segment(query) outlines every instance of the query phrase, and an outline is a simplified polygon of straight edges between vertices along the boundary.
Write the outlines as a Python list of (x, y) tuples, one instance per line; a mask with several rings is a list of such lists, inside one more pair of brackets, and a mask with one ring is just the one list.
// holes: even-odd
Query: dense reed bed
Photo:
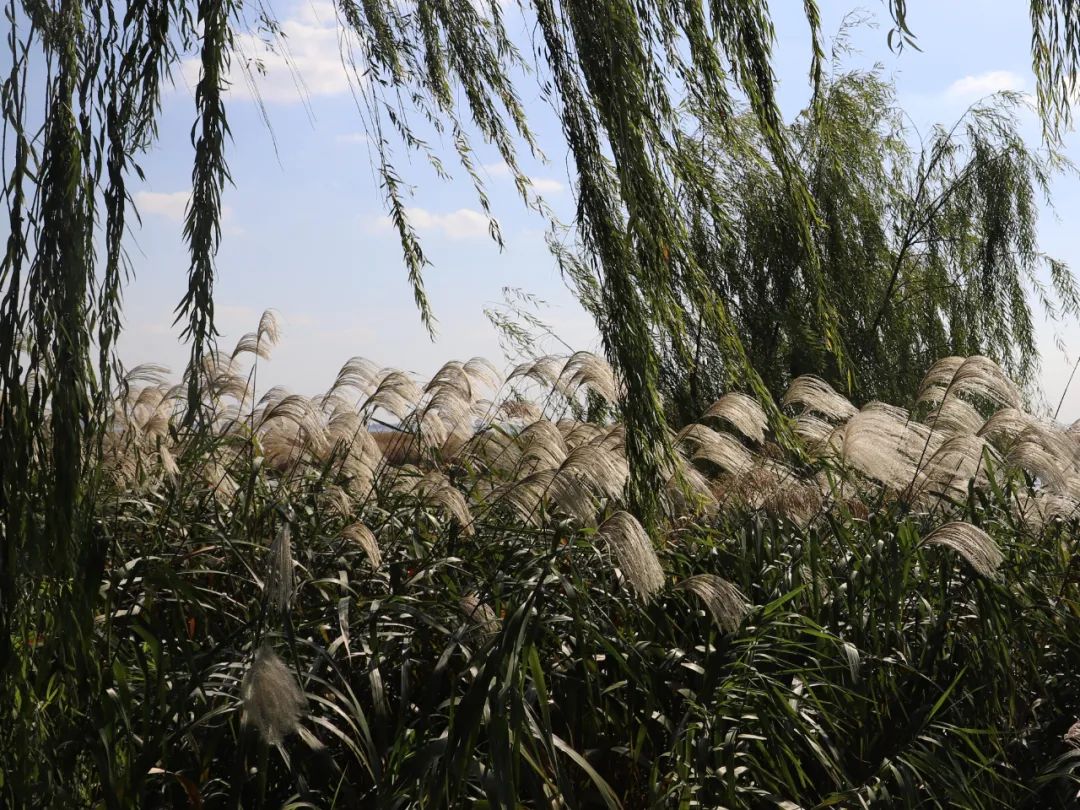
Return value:
[(1080, 432), (1031, 415), (1011, 382), (984, 357), (945, 358), (928, 371), (912, 412), (879, 402), (857, 407), (815, 377), (794, 380), (784, 400), (782, 425), (749, 396), (731, 391), (675, 436), (658, 518), (643, 525), (622, 500), (628, 473), (618, 412), (620, 385), (604, 361), (588, 353), (530, 360), (504, 377), (487, 361), (449, 362), (427, 383), (359, 358), (348, 361), (324, 394), (303, 397), (275, 387), (255, 398), (259, 366), (278, 338), (269, 313), (231, 352), (207, 360), (204, 399), (195, 411), (158, 366), (131, 369), (120, 388), (93, 481), (94, 525), (107, 541), (108, 559), (90, 637), (77, 641), (102, 676), (92, 684), (65, 677), (65, 639), (52, 613), (63, 583), (27, 578), (14, 641), (23, 675), (0, 728), (4, 798), (43, 806), (534, 807), (1067, 807), (1077, 795), (1080, 731), (1077, 534), (1080, 499)]

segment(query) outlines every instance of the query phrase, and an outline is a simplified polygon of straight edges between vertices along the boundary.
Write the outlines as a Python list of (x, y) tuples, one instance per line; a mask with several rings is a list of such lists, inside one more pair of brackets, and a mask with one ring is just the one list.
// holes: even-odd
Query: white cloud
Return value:
[(189, 190), (168, 193), (145, 191), (139, 191), (134, 196), (135, 205), (141, 215), (159, 216), (178, 223), (183, 221), (190, 192)]
[[(348, 91), (352, 76), (342, 60), (341, 30), (332, 3), (321, 0), (301, 0), (292, 16), (280, 22), (281, 36), (273, 38), (268, 46), (266, 36), (253, 31), (239, 33), (234, 40), (236, 49), (232, 56), (228, 94), (235, 99), (249, 99), (258, 98), (267, 103), (296, 103), (309, 98), (338, 95)], [(192, 89), (196, 86), (200, 73), (199, 58), (188, 58), (183, 63), (183, 78)]]
[[(183, 223), (190, 195), (190, 190), (171, 192), (137, 191), (134, 196), (135, 205), (141, 217), (152, 216), (160, 217), (175, 223)], [(233, 208), (224, 204), (221, 208), (221, 221), (225, 233), (231, 235), (240, 235), (247, 232), (233, 221)]]
[[(563, 183), (553, 178), (537, 177), (529, 177), (533, 190), (541, 194), (554, 194), (561, 193), (564, 189)], [(511, 177), (510, 167), (503, 161), (495, 163), (482, 164), (482, 169), (492, 177), (498, 179)]]
[(964, 100), (973, 100), (987, 96), (1000, 91), (1018, 91), (1023, 90), (1025, 83), (1024, 79), (1019, 75), (1010, 71), (1000, 70), (965, 76), (951, 83), (945, 91), (946, 98), (959, 101)]
[(367, 144), (370, 140), (367, 134), (363, 132), (350, 132), (348, 133), (342, 133), (335, 136), (335, 142), (343, 144)]
[(530, 180), (534, 189), (540, 193), (556, 194), (562, 192), (564, 188), (563, 184), (559, 181), (551, 178), (544, 178), (532, 177)]
[[(436, 213), (420, 207), (408, 207), (405, 212), (410, 223), (417, 231), (441, 235), (454, 240), (474, 239), (487, 236), (489, 232), (489, 219), (482, 213), (472, 209), (462, 208), (446, 213)], [(388, 232), (394, 227), (389, 216), (380, 216), (373, 221), (373, 230), (377, 232)]]

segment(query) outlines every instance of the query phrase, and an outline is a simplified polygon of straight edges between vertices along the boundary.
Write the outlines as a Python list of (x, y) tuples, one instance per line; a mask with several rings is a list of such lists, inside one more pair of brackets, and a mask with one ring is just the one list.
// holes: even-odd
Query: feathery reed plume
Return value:
[(176, 461), (166, 445), (163, 442), (159, 444), (158, 450), (163, 469), (169, 479), (174, 481), (180, 476), (180, 471)]
[(170, 369), (162, 364), (146, 363), (135, 366), (123, 374), (123, 382), (128, 386), (137, 382), (146, 383), (152, 386), (161, 387), (167, 386), (170, 373)]
[(983, 453), (987, 454), (996, 462), (1000, 462), (1000, 457), (992, 447), (983, 438), (972, 435), (959, 434), (945, 440), (922, 468), (913, 487), (914, 493), (923, 494), (929, 491), (966, 490), (969, 482), (975, 480), (980, 485), (985, 484), (985, 472)]
[(1028, 471), (1045, 486), (1049, 486), (1059, 492), (1065, 492), (1070, 475), (1075, 469), (1076, 446), (1061, 434), (1033, 423), (1019, 434), (1006, 457), (1009, 463)]
[(650, 538), (636, 518), (624, 511), (618, 511), (601, 524), (597, 531), (597, 535), (604, 540), (614, 552), (621, 570), (640, 598), (647, 602), (664, 587), (665, 575)]
[(566, 460), (569, 450), (567, 443), (558, 427), (548, 420), (539, 420), (527, 426), (518, 434), (517, 443), (520, 449), (520, 459), (523, 464), (532, 464), (532, 469), (556, 467), (560, 465)]
[(228, 506), (234, 498), (238, 488), (237, 484), (222, 464), (209, 458), (202, 466), (200, 472), (200, 477), (210, 488), (216, 500), (223, 506)]
[(289, 612), (295, 588), (294, 575), (294, 563), (291, 544), (291, 530), (288, 523), (284, 523), (275, 536), (270, 547), (270, 568), (267, 585), (267, 592), (271, 601), (281, 613)]
[(280, 339), (280, 327), (278, 317), (278, 313), (272, 309), (267, 309), (261, 315), (257, 331), (257, 335), (260, 341), (264, 341), (272, 346), (276, 346)]
[(1080, 748), (1080, 721), (1077, 721), (1067, 730), (1063, 736), (1063, 740), (1073, 748)]
[(475, 593), (470, 593), (461, 597), (459, 601), (459, 607), (463, 614), (475, 624), (477, 630), (483, 635), (492, 635), (499, 631), (501, 623), (495, 612), (489, 605), (481, 602)]
[(781, 404), (786, 407), (795, 404), (803, 405), (804, 412), (813, 412), (828, 418), (842, 421), (856, 414), (857, 409), (844, 397), (838, 393), (825, 381), (812, 375), (803, 375), (794, 380), (786, 391)]
[(827, 453), (839, 454), (842, 443), (842, 434), (836, 435), (837, 428), (831, 423), (809, 413), (802, 413), (795, 418), (794, 432), (804, 443), (810, 453), (816, 455)]
[(717, 418), (725, 420), (735, 427), (742, 435), (760, 444), (764, 442), (767, 425), (767, 416), (757, 401), (745, 394), (737, 392), (729, 392), (713, 403), (705, 413), (704, 418)]
[(718, 432), (698, 423), (690, 423), (677, 434), (677, 441), (694, 445), (695, 449), (691, 457), (696, 460), (701, 458), (711, 462), (727, 472), (739, 474), (746, 474), (754, 468), (755, 462), (752, 453), (730, 434)]
[(723, 632), (729, 633), (736, 631), (750, 607), (749, 602), (735, 585), (716, 575), (706, 573), (692, 576), (678, 583), (676, 589), (688, 591), (699, 598), (717, 626)]
[(465, 535), (472, 535), (475, 531), (471, 514), (464, 496), (460, 491), (456, 489), (445, 474), (437, 470), (432, 470), (422, 474), (417, 469), (403, 469), (404, 474), (398, 477), (396, 484), (400, 491), (417, 497), (423, 504), (444, 510), (458, 524)]
[(491, 361), (481, 356), (475, 356), (463, 364), (463, 371), (474, 384), (480, 383), (493, 390), (499, 388), (502, 384), (502, 379), (499, 372)]
[(908, 413), (902, 409), (872, 401), (850, 419), (845, 426), (842, 454), (843, 459), (865, 475), (897, 490), (904, 489), (915, 480), (917, 468), (939, 449), (944, 437), (923, 424), (910, 420)]
[(665, 484), (664, 494), (671, 516), (675, 516), (712, 513), (718, 505), (718, 500), (707, 478), (678, 454), (677, 459), (677, 468), (668, 478)]
[(957, 397), (950, 397), (941, 403), (926, 416), (925, 423), (934, 430), (948, 436), (963, 435), (973, 435), (979, 432), (985, 421), (983, 417), (976, 408), (965, 400)]
[(270, 346), (268, 342), (261, 341), (259, 335), (254, 332), (249, 332), (241, 336), (230, 355), (230, 359), (235, 359), (240, 355), (246, 353), (252, 354), (261, 359), (268, 360), (270, 357)]
[(355, 522), (344, 529), (342, 533), (343, 537), (359, 545), (368, 558), (373, 569), (379, 569), (382, 560), (380, 548), (373, 532), (364, 524), (360, 522)]
[(1010, 407), (1005, 407), (996, 411), (989, 417), (978, 431), (978, 435), (990, 439), (1002, 439), (1009, 444), (1028, 428), (1036, 424), (1035, 418), (1022, 410)]
[(558, 421), (558, 428), (563, 437), (568, 448), (572, 448), (589, 443), (601, 437), (604, 431), (602, 426), (596, 423), (566, 419)]
[(996, 543), (981, 529), (963, 521), (953, 521), (942, 526), (930, 533), (924, 540), (926, 544), (947, 547), (959, 555), (980, 576), (990, 579), (995, 577), (997, 570), (1004, 558)]
[(323, 414), (311, 400), (301, 395), (289, 394), (276, 401), (265, 410), (260, 421), (259, 430), (266, 434), (281, 432), (285, 440), (297, 442), (301, 447), (310, 448), (317, 457), (323, 457), (331, 447), (323, 421)]
[(327, 392), (326, 397), (334, 395), (342, 388), (350, 388), (362, 395), (367, 396), (377, 386), (379, 379), (379, 367), (371, 361), (365, 358), (357, 356), (349, 359), (341, 368), (332, 386)]
[(949, 356), (940, 359), (933, 364), (923, 377), (917, 392), (917, 400), (921, 402), (929, 395), (933, 389), (939, 389), (943, 392), (951, 383), (956, 373), (963, 364), (966, 358), (959, 356)]
[(524, 362), (515, 367), (507, 377), (507, 382), (520, 378), (530, 379), (548, 389), (555, 387), (562, 371), (563, 363), (557, 356), (549, 355), (530, 361)]
[(613, 372), (609, 364), (604, 360), (591, 352), (579, 351), (572, 355), (565, 364), (560, 375), (560, 385), (565, 396), (572, 397), (580, 388), (585, 387), (609, 403), (615, 403), (618, 398), (618, 391)]
[[(1019, 392), (1013, 383), (997, 364), (988, 358), (975, 354), (956, 365), (957, 358), (948, 358), (935, 364), (924, 378), (919, 390), (918, 401), (937, 404), (952, 396), (964, 393), (987, 399), (1001, 406), (1020, 408), (1021, 400)], [(947, 372), (955, 368), (950, 377)]]
[(301, 717), (306, 704), (306, 698), (289, 669), (269, 645), (263, 643), (243, 679), (241, 689), (243, 707), (242, 722), (255, 727), (264, 741), (269, 744), (280, 745), (286, 736), (299, 730)]

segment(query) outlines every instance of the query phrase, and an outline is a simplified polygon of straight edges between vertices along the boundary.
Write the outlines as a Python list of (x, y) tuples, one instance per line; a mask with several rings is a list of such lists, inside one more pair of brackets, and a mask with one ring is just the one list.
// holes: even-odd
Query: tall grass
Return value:
[[(0, 737), (0, 795), (7, 806), (524, 807), (1067, 807), (1077, 794), (1080, 641), (1076, 552), (1080, 487), (1080, 434), (1027, 414), (1010, 382), (984, 358), (948, 358), (930, 369), (913, 414), (878, 402), (858, 408), (816, 379), (795, 380), (784, 403), (798, 443), (784, 450), (758, 403), (732, 392), (671, 439), (678, 452), (658, 499), (664, 518), (648, 531), (622, 501), (629, 473), (617, 413), (619, 380), (592, 354), (542, 358), (513, 369), (505, 380), (484, 360), (446, 364), (427, 384), (361, 359), (350, 360), (323, 395), (303, 397), (275, 388), (256, 398), (256, 369), (278, 337), (270, 315), (229, 354), (206, 358), (201, 420), (188, 420), (187, 385), (171, 385), (160, 367), (133, 368), (118, 387), (100, 464), (86, 473), (93, 531), (109, 553), (86, 638), (72, 639), (54, 618), (62, 583), (22, 576), (12, 641), (22, 677), (6, 681)], [(76, 647), (96, 662), (97, 683), (78, 678), (67, 660)]]

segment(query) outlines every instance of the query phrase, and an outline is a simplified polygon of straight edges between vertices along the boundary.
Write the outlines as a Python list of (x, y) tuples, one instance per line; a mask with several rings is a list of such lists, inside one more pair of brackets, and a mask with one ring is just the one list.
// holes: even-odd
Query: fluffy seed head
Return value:
[(854, 415), (858, 410), (847, 399), (838, 393), (825, 381), (815, 376), (803, 375), (792, 382), (782, 400), (784, 406), (801, 404), (806, 412), (814, 412), (831, 419), (844, 420)]
[(765, 413), (758, 402), (745, 394), (735, 392), (731, 392), (724, 395), (707, 410), (705, 417), (724, 419), (732, 425), (744, 436), (760, 444), (764, 441), (764, 433), (767, 426), (767, 418)]
[(463, 614), (475, 624), (478, 631), (485, 635), (497, 633), (500, 627), (500, 621), (495, 612), (489, 605), (481, 602), (476, 594), (472, 593), (462, 596), (459, 602), (459, 607)]
[(355, 522), (343, 530), (343, 537), (359, 545), (366, 554), (373, 569), (379, 568), (381, 564), (381, 552), (376, 538), (372, 531), (364, 524), (360, 522)]
[(305, 696), (288, 668), (268, 644), (264, 644), (258, 651), (242, 682), (241, 690), (243, 705), (242, 721), (246, 724), (254, 726), (268, 744), (280, 744), (286, 736), (299, 729), (299, 724), (306, 702)]
[(995, 577), (997, 570), (1003, 559), (1003, 554), (993, 540), (982, 530), (966, 522), (954, 521), (941, 526), (925, 538), (925, 542), (930, 545), (937, 545), (950, 548), (965, 560), (978, 575), (989, 579)]
[(699, 598), (717, 626), (724, 632), (732, 632), (736, 630), (749, 609), (749, 602), (736, 586), (723, 578), (712, 574), (700, 574), (688, 578), (680, 582), (676, 587), (690, 592)]
[(627, 512), (620, 510), (607, 519), (598, 529), (598, 536), (604, 540), (614, 552), (621, 570), (642, 600), (647, 602), (664, 586), (665, 578), (663, 569), (656, 554), (651, 540), (639, 522)]
[(289, 610), (294, 592), (294, 563), (291, 546), (291, 530), (286, 522), (276, 535), (270, 549), (270, 571), (268, 581), (268, 591), (270, 599), (279, 610), (283, 613)]

